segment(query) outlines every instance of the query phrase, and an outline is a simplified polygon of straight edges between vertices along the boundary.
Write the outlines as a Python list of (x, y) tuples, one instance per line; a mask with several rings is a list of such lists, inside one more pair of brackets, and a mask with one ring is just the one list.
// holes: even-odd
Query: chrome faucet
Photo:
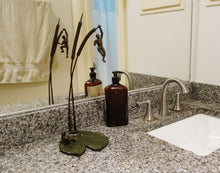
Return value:
[(125, 74), (128, 80), (129, 85), (128, 89), (131, 90), (133, 89), (133, 85), (132, 80), (130, 74), (126, 71), (120, 71), (124, 74)]
[(160, 115), (162, 116), (166, 116), (168, 115), (167, 104), (167, 97), (166, 99), (167, 92), (167, 88), (169, 83), (173, 83), (173, 82), (178, 84), (180, 87), (182, 91), (182, 93), (187, 93), (189, 92), (188, 88), (184, 85), (182, 81), (176, 78), (172, 78), (168, 79), (164, 82), (162, 90), (161, 104), (160, 107)]

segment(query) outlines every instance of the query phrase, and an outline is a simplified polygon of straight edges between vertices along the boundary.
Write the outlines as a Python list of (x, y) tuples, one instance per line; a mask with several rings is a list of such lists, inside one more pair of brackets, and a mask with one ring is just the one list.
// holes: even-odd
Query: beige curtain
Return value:
[(52, 30), (49, 19), (52, 15), (51, 7), (49, 2), (41, 0), (1, 0), (0, 3), (0, 83), (18, 83), (31, 82), (48, 81), (48, 66), (51, 43), (52, 43)]
[[(94, 51), (95, 49), (93, 45), (94, 38), (92, 35), (86, 44), (81, 55), (80, 56), (76, 67), (76, 71), (74, 75), (74, 86), (75, 90), (74, 91), (80, 92), (84, 92), (84, 84), (89, 78), (89, 67), (93, 66), (94, 58)], [(78, 48), (83, 39), (90, 30), (94, 27), (96, 27), (92, 25), (92, 18), (91, 14), (92, 6), (92, 1), (90, 0), (72, 0), (72, 8), (74, 27), (74, 35), (79, 21), (82, 14), (83, 12), (83, 17), (81, 31), (78, 43)]]

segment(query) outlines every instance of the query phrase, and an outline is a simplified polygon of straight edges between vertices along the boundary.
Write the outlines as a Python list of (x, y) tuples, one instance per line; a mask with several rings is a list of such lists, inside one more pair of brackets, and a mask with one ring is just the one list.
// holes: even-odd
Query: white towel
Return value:
[(49, 21), (52, 13), (50, 2), (46, 1), (38, 0), (0, 0), (0, 83), (16, 83), (33, 82), (44, 81), (48, 80), (48, 67), (51, 45), (52, 44), (53, 32)]

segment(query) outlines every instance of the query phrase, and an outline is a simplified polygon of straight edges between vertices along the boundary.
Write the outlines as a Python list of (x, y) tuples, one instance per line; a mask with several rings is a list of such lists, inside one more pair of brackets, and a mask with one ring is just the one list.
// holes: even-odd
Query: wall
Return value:
[(193, 43), (192, 66), (192, 80), (198, 82), (220, 85), (220, 76), (219, 78), (220, 70), (220, 22), (219, 18), (220, 14), (220, 6), (216, 6), (208, 7), (206, 5), (207, 0), (200, 0), (199, 2), (197, 1), (194, 2), (194, 23), (195, 37), (193, 37), (194, 45)]
[(185, 0), (185, 10), (167, 12), (148, 15), (140, 15), (140, 7), (139, 0), (127, 0), (126, 8), (127, 12), (127, 39), (128, 71), (132, 72), (155, 75), (166, 77), (177, 77), (185, 80), (189, 80), (190, 58), (190, 38), (191, 28), (191, 1)]
[[(47, 82), (40, 82), (36, 83), (14, 84), (0, 84), (0, 105), (3, 105), (11, 103), (15, 103), (23, 101), (31, 100), (35, 99), (46, 98), (48, 97), (48, 89)], [(55, 58), (56, 61), (53, 72), (53, 77), (54, 95), (65, 95), (68, 93), (69, 83), (69, 73), (70, 59), (66, 59), (64, 55), (59, 53), (60, 51), (61, 50), (57, 49), (57, 55)], [(60, 1), (58, 0), (52, 0), (52, 6), (54, 10), (56, 16), (61, 18), (62, 24), (66, 27), (69, 32), (73, 31), (72, 24), (70, 21), (72, 21), (72, 19), (71, 0)], [(71, 40), (73, 34), (70, 33), (70, 38)], [(54, 32), (54, 30), (50, 32)], [(54, 28), (55, 30), (55, 25)]]

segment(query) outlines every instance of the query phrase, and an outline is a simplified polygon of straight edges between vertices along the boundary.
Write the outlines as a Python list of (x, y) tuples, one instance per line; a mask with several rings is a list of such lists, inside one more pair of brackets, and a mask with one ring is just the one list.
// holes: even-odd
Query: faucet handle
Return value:
[(173, 110), (176, 111), (181, 111), (180, 101), (180, 97), (181, 93), (179, 92), (176, 93), (176, 98), (174, 102), (174, 105)]
[(149, 121), (153, 121), (157, 119), (153, 116), (151, 105), (151, 100), (147, 100), (142, 102), (137, 102), (137, 106), (138, 104), (139, 106), (143, 104), (147, 104), (148, 106), (147, 110), (146, 108), (146, 113), (144, 119), (144, 120)]

